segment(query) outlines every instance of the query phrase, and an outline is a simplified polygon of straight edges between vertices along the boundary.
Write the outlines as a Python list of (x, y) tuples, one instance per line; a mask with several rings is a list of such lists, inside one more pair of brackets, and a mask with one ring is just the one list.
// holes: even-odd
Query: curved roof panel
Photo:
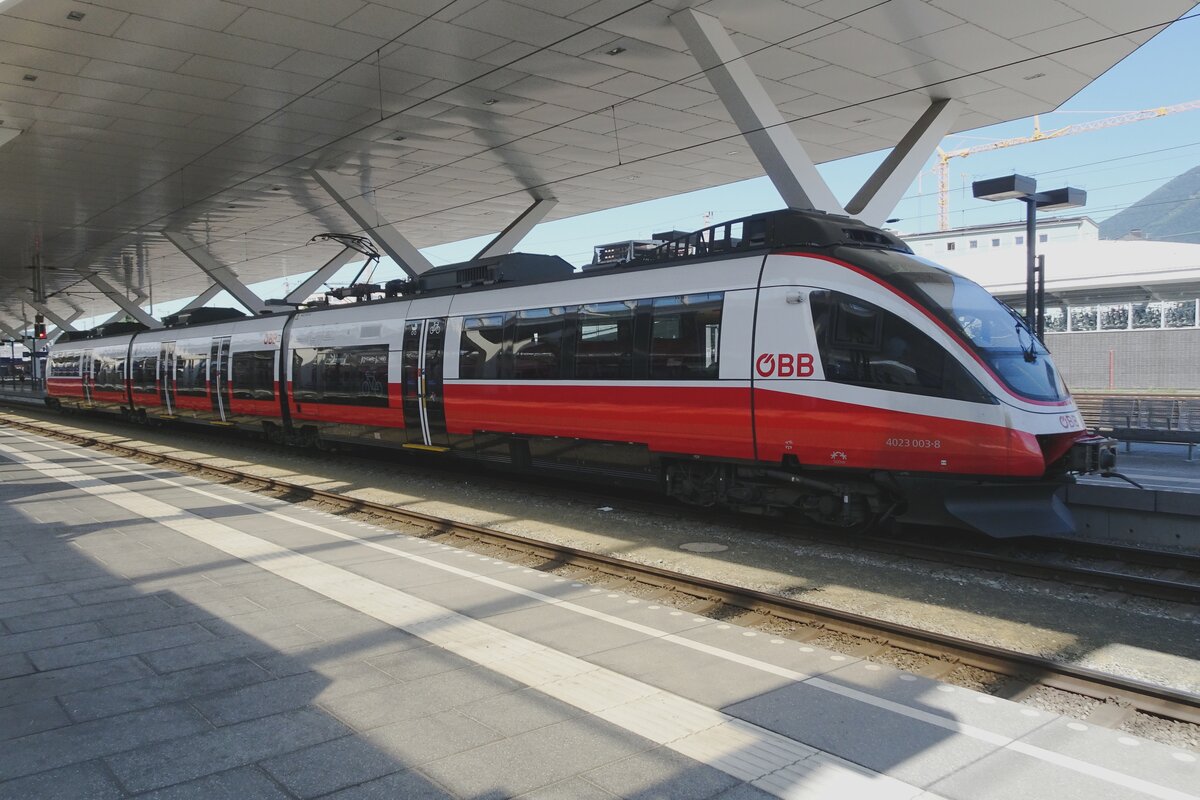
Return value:
[[(354, 232), (356, 227), (308, 174), (316, 166), (348, 176), (419, 248), (500, 230), (537, 197), (556, 197), (555, 219), (762, 175), (762, 170), (667, 17), (686, 5), (719, 17), (816, 163), (892, 147), (935, 98), (954, 97), (965, 104), (956, 132), (1051, 110), (1193, 6), (1192, 0), (1144, 0), (1138, 2), (923, 0), (710, 0), (191, 0), (184, 4), (149, 0), (8, 0), (0, 4), (0, 129), (21, 130), (0, 152), (0, 319), (19, 320), (34, 261), (40, 260), (51, 306), (95, 295), (76, 270), (96, 270), (108, 281), (159, 300), (198, 294), (209, 281), (160, 234), (163, 229), (184, 231), (249, 282), (309, 271), (333, 255), (331, 249), (304, 245), (315, 232)], [(101, 297), (95, 313), (113, 307)]]

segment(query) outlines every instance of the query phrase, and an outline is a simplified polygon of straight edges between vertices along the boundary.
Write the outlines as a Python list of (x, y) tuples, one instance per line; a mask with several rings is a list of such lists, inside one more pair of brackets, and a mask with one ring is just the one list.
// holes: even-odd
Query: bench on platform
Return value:
[(1187, 461), (1195, 460), (1196, 447), (1200, 445), (1200, 397), (1076, 395), (1076, 401), (1086, 425), (1125, 443), (1126, 452), (1130, 451), (1132, 442), (1179, 444), (1187, 447)]

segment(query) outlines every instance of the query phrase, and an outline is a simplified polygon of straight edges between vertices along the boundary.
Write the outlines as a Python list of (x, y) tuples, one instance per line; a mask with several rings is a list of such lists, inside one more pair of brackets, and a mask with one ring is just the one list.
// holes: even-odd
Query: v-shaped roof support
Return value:
[(792, 208), (852, 215), (876, 227), (884, 222), (956, 119), (962, 104), (951, 99), (936, 99), (845, 208), (841, 205), (773, 102), (718, 18), (687, 8), (670, 17), (730, 115), (786, 204)]

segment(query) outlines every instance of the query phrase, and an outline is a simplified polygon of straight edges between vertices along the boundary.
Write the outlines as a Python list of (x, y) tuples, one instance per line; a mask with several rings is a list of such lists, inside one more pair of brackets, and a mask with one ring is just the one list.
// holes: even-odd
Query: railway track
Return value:
[(146, 452), (129, 446), (0, 415), (1, 423), (17, 428), (188, 472), (212, 475), (275, 493), (294, 501), (311, 500), (339, 509), (421, 529), (433, 536), (443, 536), (503, 551), (512, 556), (534, 561), (543, 570), (581, 569), (625, 584), (663, 591), (709, 605), (709, 613), (759, 614), (763, 625), (784, 622), (792, 626), (791, 638), (807, 641), (831, 633), (854, 639), (854, 653), (867, 658), (890, 648), (927, 656), (951, 668), (967, 666), (1037, 686), (1048, 686), (1170, 720), (1200, 725), (1200, 696), (1189, 693), (1027, 654), (681, 573), (416, 512), (225, 467), (198, 464), (172, 455)]

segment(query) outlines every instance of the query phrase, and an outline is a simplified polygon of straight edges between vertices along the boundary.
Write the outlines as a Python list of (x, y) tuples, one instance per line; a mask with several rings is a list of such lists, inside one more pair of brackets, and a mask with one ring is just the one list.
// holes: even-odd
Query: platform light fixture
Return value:
[(1026, 308), (1025, 319), (1027, 324), (1036, 334), (1039, 339), (1044, 338), (1044, 262), (1040, 266), (1036, 251), (1036, 212), (1081, 207), (1086, 204), (1086, 191), (1072, 186), (1038, 193), (1036, 179), (1022, 175), (1012, 175), (972, 182), (973, 196), (977, 199), (996, 201), (1014, 199), (1020, 200), (1026, 205)]

